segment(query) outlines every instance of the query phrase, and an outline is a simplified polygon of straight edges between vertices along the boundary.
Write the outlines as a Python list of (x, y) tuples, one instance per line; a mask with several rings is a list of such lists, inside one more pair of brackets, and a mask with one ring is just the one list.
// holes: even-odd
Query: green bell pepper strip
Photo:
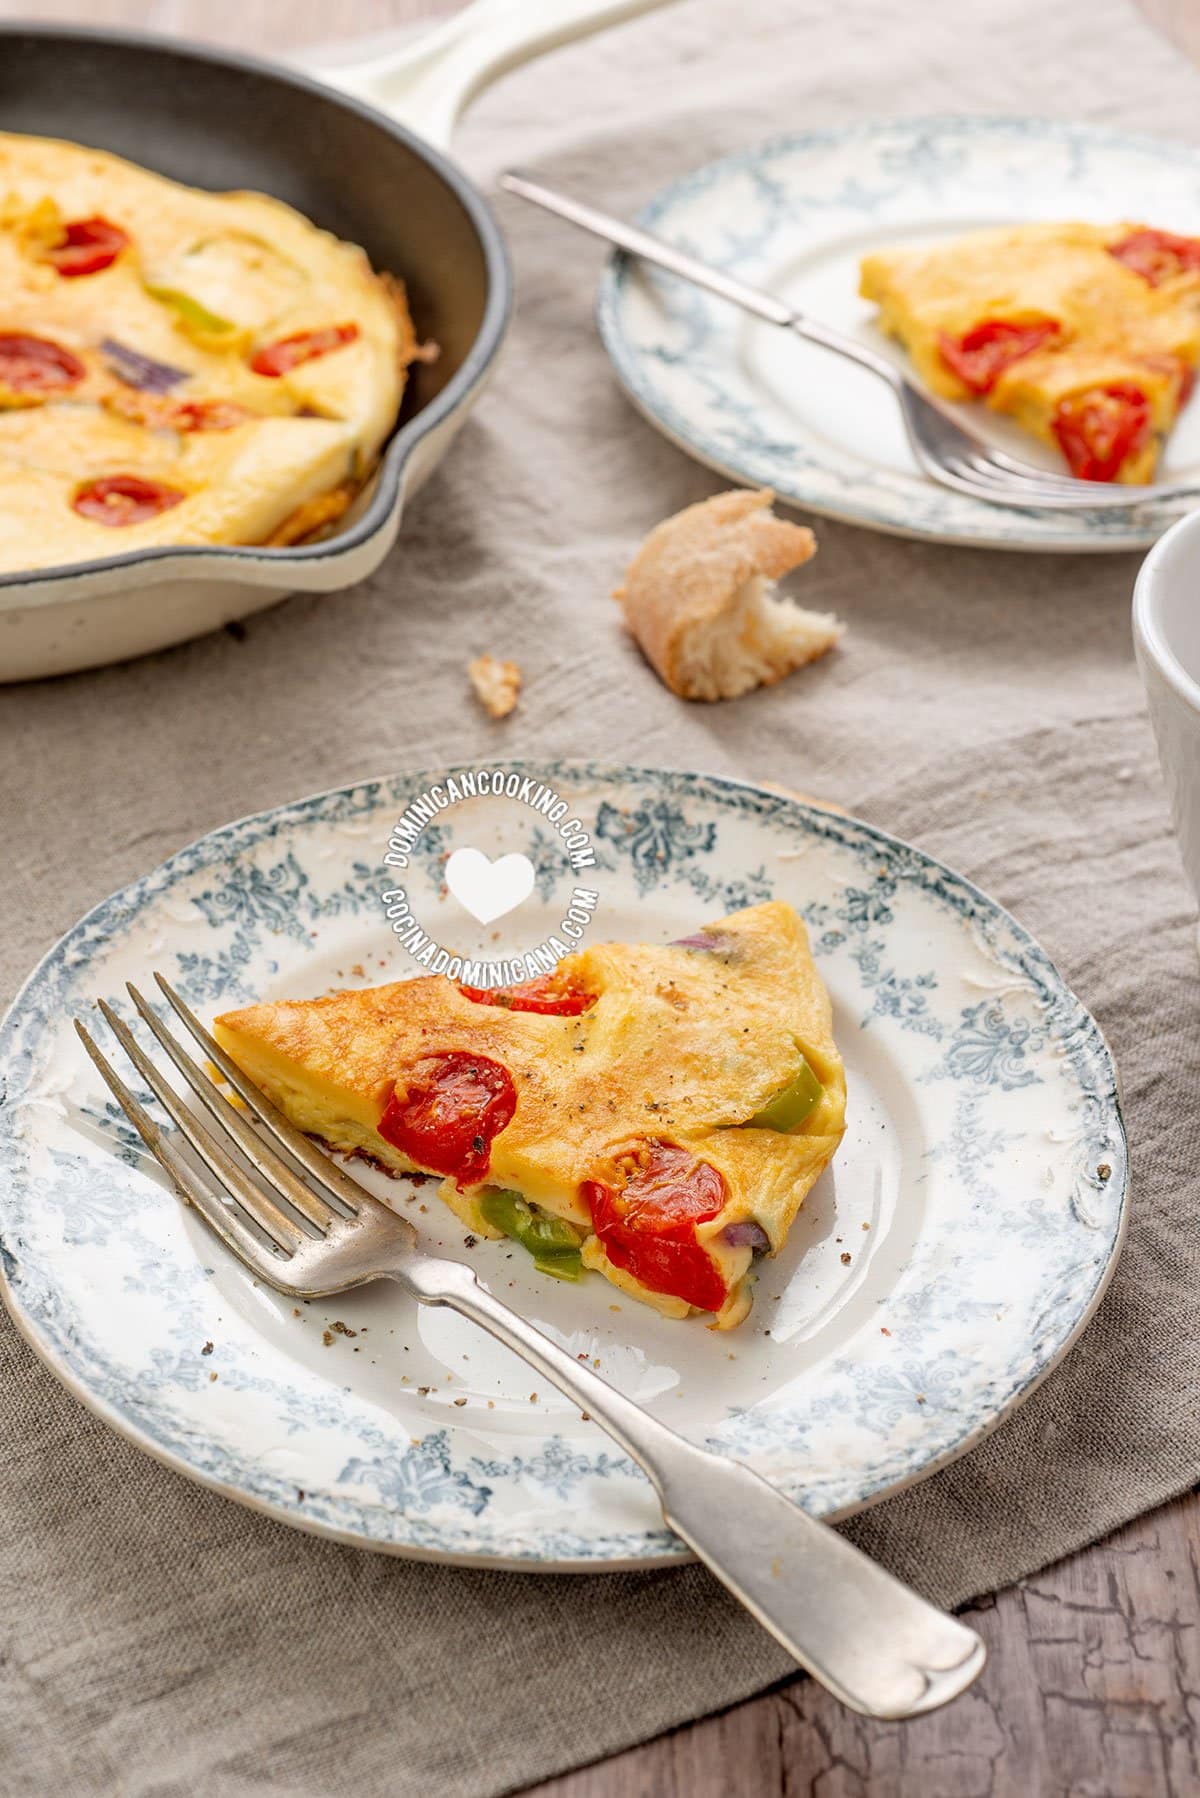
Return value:
[(823, 1087), (806, 1061), (802, 1059), (799, 1072), (777, 1095), (745, 1122), (747, 1127), (771, 1129), (783, 1133), (791, 1132), (808, 1117), (823, 1095)]
[(518, 1194), (509, 1190), (496, 1189), (485, 1193), (480, 1200), (480, 1210), (486, 1221), (517, 1242), (530, 1253), (538, 1270), (557, 1278), (575, 1281), (581, 1279), (583, 1270), (579, 1250), (580, 1232), (569, 1223), (538, 1213)]
[(480, 1210), (487, 1222), (507, 1235), (519, 1240), (526, 1223), (533, 1215), (523, 1199), (517, 1193), (507, 1190), (494, 1189), (485, 1192), (480, 1199)]
[(557, 1279), (573, 1282), (582, 1281), (583, 1267), (580, 1251), (576, 1249), (572, 1251), (565, 1251), (549, 1256), (534, 1257), (534, 1265), (536, 1270)]
[(175, 311), (185, 329), (199, 331), (208, 335), (222, 335), (234, 332), (237, 328), (234, 323), (212, 312), (200, 302), (178, 289), (145, 283), (145, 290), (153, 299)]

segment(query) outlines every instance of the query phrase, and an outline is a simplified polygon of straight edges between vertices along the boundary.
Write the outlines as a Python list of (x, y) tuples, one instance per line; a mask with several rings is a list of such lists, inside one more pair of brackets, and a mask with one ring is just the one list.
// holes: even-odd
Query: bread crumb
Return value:
[(509, 715), (516, 707), (522, 683), (522, 671), (515, 661), (498, 659), (489, 654), (485, 654), (469, 662), (467, 672), (475, 692), (490, 717), (499, 720)]
[(759, 686), (773, 684), (793, 670), (822, 656), (840, 640), (844, 626), (832, 615), (807, 611), (775, 593), (775, 583), (814, 556), (817, 546), (811, 530), (772, 514), (773, 491), (764, 489), (728, 491), (686, 509), (657, 526), (643, 544), (614, 595), (623, 608), (626, 624), (663, 682), (681, 698), (710, 701), (738, 697)]

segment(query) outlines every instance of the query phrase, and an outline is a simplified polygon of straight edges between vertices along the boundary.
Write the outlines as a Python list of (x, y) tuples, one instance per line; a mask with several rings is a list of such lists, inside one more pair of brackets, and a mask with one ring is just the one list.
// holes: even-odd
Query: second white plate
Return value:
[[(904, 364), (902, 353), (873, 326), (873, 307), (858, 296), (858, 264), (873, 249), (955, 235), (977, 227), (1034, 219), (1139, 220), (1183, 233), (1200, 233), (1200, 152), (1189, 145), (1082, 124), (1033, 119), (949, 117), (892, 121), (785, 137), (706, 166), (662, 191), (639, 216), (639, 223), (711, 264), (722, 266)], [(868, 372), (669, 277), (618, 256), (603, 277), (597, 313), (600, 332), (620, 380), (635, 403), (665, 434), (704, 463), (742, 482), (769, 486), (797, 507), (895, 534), (991, 548), (1060, 551), (1113, 551), (1147, 547), (1190, 505), (1186, 499), (1112, 512), (1053, 513), (988, 505), (939, 486), (917, 471), (890, 391)], [(1007, 421), (974, 404), (961, 410), (975, 430), (1027, 460), (1055, 468), (1055, 456)], [(1165, 468), (1169, 477), (1196, 476), (1200, 504), (1200, 399), (1188, 406), (1170, 442)]]

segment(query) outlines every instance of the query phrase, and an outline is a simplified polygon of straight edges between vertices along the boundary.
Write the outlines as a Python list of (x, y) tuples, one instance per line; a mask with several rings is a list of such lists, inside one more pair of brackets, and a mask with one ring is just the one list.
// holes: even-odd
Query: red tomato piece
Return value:
[(168, 430), (183, 434), (231, 429), (256, 415), (235, 402), (219, 399), (176, 400), (167, 395), (128, 390), (118, 387), (104, 394), (102, 404), (109, 410), (149, 429)]
[(97, 215), (67, 223), (60, 241), (47, 251), (46, 258), (64, 278), (90, 275), (108, 268), (131, 242), (125, 230), (101, 216)]
[(696, 1239), (696, 1225), (717, 1216), (726, 1201), (726, 1183), (718, 1170), (678, 1145), (651, 1140), (644, 1153), (634, 1161), (625, 1184), (618, 1189), (599, 1181), (585, 1181), (580, 1192), (591, 1213), (594, 1229), (612, 1263), (636, 1277), (648, 1289), (680, 1298), (703, 1311), (719, 1311), (728, 1293), (716, 1265)]
[(118, 474), (90, 480), (78, 488), (72, 501), (73, 509), (81, 515), (106, 526), (123, 527), (144, 522), (179, 504), (186, 496), (184, 492), (161, 482), (127, 474)]
[(174, 402), (171, 417), (172, 428), (182, 433), (229, 430), (242, 423), (252, 415), (248, 410), (235, 402), (216, 399)]
[(404, 1079), (404, 1092), (395, 1091), (378, 1126), (380, 1135), (423, 1169), (452, 1176), (460, 1188), (482, 1182), (489, 1169), (491, 1143), (513, 1118), (518, 1100), (511, 1076), (501, 1064), (483, 1056), (454, 1051), (424, 1057)]
[(1115, 480), (1125, 460), (1143, 448), (1151, 432), (1151, 408), (1145, 392), (1130, 382), (1114, 382), (1069, 396), (1059, 403), (1052, 420), (1052, 431), (1073, 474), (1079, 479), (1102, 482)]
[(1127, 237), (1108, 247), (1108, 252), (1154, 288), (1171, 278), (1184, 272), (1200, 272), (1200, 238), (1190, 238), (1162, 231), (1144, 229), (1132, 233)]
[(271, 378), (281, 377), (302, 364), (330, 353), (357, 339), (360, 329), (354, 322), (296, 333), (259, 348), (250, 359), (249, 367), (257, 374)]
[(945, 333), (939, 333), (939, 349), (945, 363), (972, 392), (981, 395), (991, 392), (1000, 376), (1011, 364), (1035, 350), (1060, 333), (1061, 328), (1057, 320), (1048, 319), (1020, 322), (991, 319), (983, 321), (957, 339)]
[(578, 1016), (595, 1004), (597, 996), (568, 982), (558, 982), (554, 973), (508, 987), (481, 989), (465, 985), (458, 988), (464, 996), (475, 1002), (520, 1012), (560, 1016)]
[(70, 390), (86, 377), (86, 366), (75, 354), (51, 340), (15, 332), (0, 332), (0, 389), (21, 392), (50, 394)]

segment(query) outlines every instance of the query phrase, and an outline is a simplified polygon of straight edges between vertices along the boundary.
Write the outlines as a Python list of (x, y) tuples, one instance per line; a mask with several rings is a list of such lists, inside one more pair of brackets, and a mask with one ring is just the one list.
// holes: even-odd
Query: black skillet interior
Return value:
[[(373, 265), (405, 279), (418, 334), (440, 346), (438, 361), (416, 369), (401, 422), (422, 411), (432, 423), (470, 386), (497, 349), (507, 317), (511, 285), (503, 242), (486, 206), (449, 162), (381, 115), (344, 100), (305, 78), (251, 59), (130, 35), (14, 25), (0, 28), (0, 130), (57, 137), (114, 152), (178, 181), (213, 190), (253, 188), (287, 201), (323, 227), (365, 248)], [(353, 530), (307, 550), (322, 553), (370, 533), (395, 497), (386, 475), (367, 514)]]

